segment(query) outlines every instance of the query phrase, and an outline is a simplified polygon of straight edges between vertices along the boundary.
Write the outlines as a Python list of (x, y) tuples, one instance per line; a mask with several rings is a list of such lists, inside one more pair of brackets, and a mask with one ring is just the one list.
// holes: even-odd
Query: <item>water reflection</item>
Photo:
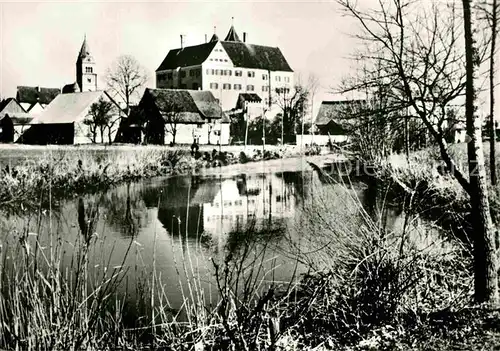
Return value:
[[(359, 211), (348, 198), (358, 195), (361, 200), (375, 198), (376, 188), (348, 189), (341, 185), (322, 185), (317, 174), (312, 172), (280, 172), (267, 174), (242, 174), (235, 176), (193, 176), (156, 179), (124, 185), (103, 193), (85, 196), (61, 203), (53, 213), (38, 216), (38, 222), (25, 222), (29, 217), (24, 212), (0, 215), (0, 223), (12, 225), (20, 232), (27, 226), (29, 231), (39, 233), (39, 241), (48, 240), (49, 233), (57, 233), (67, 245), (65, 260), (70, 263), (78, 237), (88, 238), (96, 234), (98, 244), (92, 248), (92, 254), (111, 265), (120, 265), (133, 240), (135, 247), (124, 262), (130, 269), (127, 278), (131, 286), (128, 291), (134, 291), (140, 283), (138, 272), (149, 278), (153, 271), (160, 272), (162, 282), (166, 284), (165, 293), (174, 308), (178, 308), (183, 302), (178, 290), (186, 283), (189, 274), (178, 268), (190, 260), (196, 265), (195, 271), (202, 276), (207, 288), (213, 284), (212, 257), (224, 258), (231, 254), (235, 259), (241, 258), (241, 252), (251, 250), (261, 255), (262, 261), (268, 265), (262, 272), (273, 270), (273, 279), (286, 282), (295, 276), (296, 261), (301, 252), (315, 252), (324, 247), (335, 250), (329, 243), (330, 238), (322, 239), (322, 235), (335, 225), (359, 227)], [(323, 224), (309, 223), (312, 211), (321, 212)], [(324, 207), (319, 206), (319, 198), (323, 187), (330, 187), (325, 196)], [(378, 205), (364, 202), (367, 211), (375, 213)], [(305, 271), (309, 268), (304, 264), (298, 271)]]

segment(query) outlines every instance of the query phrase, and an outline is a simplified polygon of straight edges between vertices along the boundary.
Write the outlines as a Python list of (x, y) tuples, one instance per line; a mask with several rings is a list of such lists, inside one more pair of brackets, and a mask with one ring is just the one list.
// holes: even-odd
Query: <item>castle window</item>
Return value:
[(190, 70), (189, 72), (189, 76), (192, 77), (194, 77), (196, 73), (195, 74), (195, 70)]
[(218, 89), (218, 84), (216, 83), (210, 83), (210, 89)]
[(240, 84), (234, 84), (234, 90), (241, 90), (242, 89), (242, 85)]
[(196, 73), (196, 77), (199, 77), (201, 74), (201, 69), (198, 69), (194, 72)]
[(254, 85), (247, 85), (247, 91), (254, 91)]
[(231, 76), (232, 75), (232, 71), (230, 70), (226, 70), (226, 75)]
[(263, 74), (262, 77), (263, 80), (268, 80), (268, 75), (267, 74)]
[(290, 77), (284, 77), (284, 81), (288, 83), (290, 82)]
[(250, 78), (254, 78), (255, 76), (255, 72), (253, 71), (248, 71), (248, 77)]
[(207, 69), (206, 72), (207, 75), (210, 75), (211, 74), (211, 70), (209, 69)]
[(264, 92), (268, 92), (269, 90), (269, 86), (262, 86), (262, 91)]
[(223, 89), (228, 90), (232, 89), (231, 88), (231, 84), (225, 83), (223, 85)]
[(93, 68), (91, 67), (85, 67), (86, 73), (93, 73)]
[(242, 71), (238, 70), (235, 71), (235, 76), (240, 77), (242, 76)]
[(275, 80), (279, 82), (281, 81), (281, 77), (279, 76), (275, 76)]

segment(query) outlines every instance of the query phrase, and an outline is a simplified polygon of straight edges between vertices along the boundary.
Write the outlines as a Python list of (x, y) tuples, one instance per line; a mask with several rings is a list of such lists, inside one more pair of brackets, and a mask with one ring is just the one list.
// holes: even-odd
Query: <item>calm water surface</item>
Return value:
[[(38, 239), (48, 256), (51, 241), (61, 243), (64, 250), (61, 254), (63, 267), (70, 269), (76, 248), (86, 242), (82, 232), (87, 230), (94, 236), (90, 247), (92, 267), (96, 272), (105, 267), (111, 268), (121, 266), (127, 270), (119, 291), (133, 301), (138, 294), (140, 283), (151, 282), (154, 273), (156, 284), (163, 286), (164, 296), (175, 310), (181, 307), (183, 298), (193, 286), (193, 276), (207, 301), (216, 301), (217, 292), (214, 276), (214, 264), (222, 265), (224, 261), (244, 259), (245, 267), (262, 266), (255, 274), (262, 288), (271, 283), (284, 283), (296, 280), (309, 269), (327, 264), (322, 253), (324, 248), (334, 250), (333, 245), (321, 239), (327, 226), (359, 226), (359, 218), (353, 201), (365, 202), (368, 189), (362, 185), (346, 188), (341, 185), (324, 185), (313, 171), (293, 172), (252, 173), (232, 175), (187, 176), (152, 180), (124, 185), (103, 193), (86, 196), (55, 204), (52, 209), (31, 213), (21, 209), (15, 214), (0, 214), (0, 238), (4, 247), (11, 246), (23, 231), (28, 230), (31, 243)], [(390, 213), (389, 225), (398, 225), (398, 213)], [(311, 211), (322, 212), (322, 216), (311, 218)], [(8, 259), (15, 259), (15, 253), (10, 252)]]

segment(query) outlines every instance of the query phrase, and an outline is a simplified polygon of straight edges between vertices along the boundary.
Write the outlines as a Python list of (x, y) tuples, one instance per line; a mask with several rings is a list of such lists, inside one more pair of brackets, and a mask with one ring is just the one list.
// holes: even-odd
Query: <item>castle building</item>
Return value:
[(281, 51), (278, 47), (273, 47), (251, 44), (247, 42), (245, 32), (241, 41), (233, 25), (224, 40), (220, 40), (215, 33), (210, 41), (199, 45), (184, 47), (182, 35), (180, 48), (170, 50), (165, 58), (156, 71), (156, 88), (205, 90), (210, 91), (220, 103), (224, 111), (235, 109), (239, 103), (247, 97), (251, 97), (252, 103), (259, 100), (263, 110), (273, 110), (278, 93), (289, 93), (294, 85), (294, 73)]

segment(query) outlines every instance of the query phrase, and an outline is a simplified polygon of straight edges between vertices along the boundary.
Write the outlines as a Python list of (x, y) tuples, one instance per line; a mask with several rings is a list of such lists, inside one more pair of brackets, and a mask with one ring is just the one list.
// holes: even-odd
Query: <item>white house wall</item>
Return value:
[[(256, 175), (247, 178), (246, 186), (249, 193), (241, 195), (238, 190), (237, 181), (233, 179), (229, 179), (222, 181), (219, 192), (215, 197), (212, 202), (203, 204), (203, 226), (206, 232), (211, 235), (215, 239), (225, 240), (225, 235), (234, 230), (239, 226), (243, 229), (254, 221), (258, 223), (271, 217), (276, 218), (292, 218), (295, 214), (295, 203), (293, 186), (287, 185), (282, 178), (275, 175), (271, 175), (266, 178), (259, 177)], [(269, 189), (272, 189), (272, 194), (269, 193)]]
[[(204, 123), (202, 124), (177, 124), (176, 141), (177, 144), (192, 144), (196, 136), (198, 143), (204, 145), (209, 144), (209, 123)], [(217, 123), (212, 126), (210, 137), (210, 144), (215, 145), (219, 144), (219, 137), (214, 131), (221, 130), (220, 144), (224, 145), (229, 144), (229, 137), (230, 139), (229, 131), (230, 127), (229, 123), (225, 123), (221, 124)], [(165, 132), (165, 144), (167, 145), (174, 140), (171, 132)], [(168, 126), (166, 130), (170, 130)]]

